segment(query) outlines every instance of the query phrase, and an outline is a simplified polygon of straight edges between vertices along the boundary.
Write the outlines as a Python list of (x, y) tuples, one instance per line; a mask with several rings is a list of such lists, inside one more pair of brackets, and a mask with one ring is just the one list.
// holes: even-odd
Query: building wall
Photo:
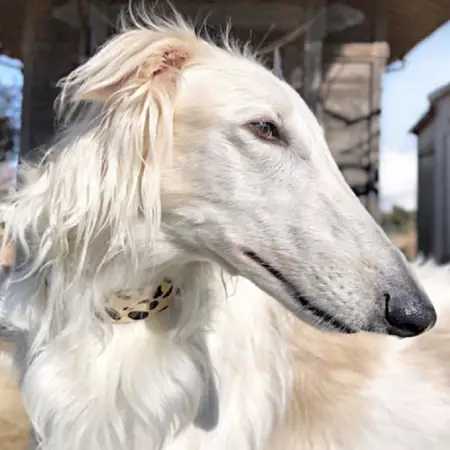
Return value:
[[(374, 42), (377, 18), (372, 18), (344, 33), (329, 33), (321, 44), (315, 46), (321, 51), (309, 58), (309, 63), (315, 64), (317, 73), (306, 74), (304, 61), (306, 44), (304, 35), (282, 48), (283, 72), (287, 81), (293, 83), (299, 92), (306, 96), (312, 88), (309, 82), (313, 79), (319, 78), (319, 88), (317, 94), (317, 113), (324, 126), (330, 148), (347, 181), (375, 218), (379, 217), (377, 185), (378, 177), (379, 127), (381, 79), (388, 55), (387, 45), (379, 42)], [(57, 94), (56, 81), (77, 65), (79, 52), (79, 31), (72, 26), (74, 11), (68, 10), (58, 16), (64, 20), (53, 19), (52, 12), (59, 0), (29, 0), (40, 12), (35, 15), (34, 32), (26, 39), (30, 48), (25, 54), (26, 77), (22, 155), (28, 158), (37, 157), (33, 149), (47, 142), (54, 132), (53, 102)], [(245, 39), (252, 35), (256, 45), (264, 38), (267, 30), (260, 30), (252, 32), (241, 27), (237, 33)], [(254, 22), (259, 9), (255, 6), (243, 12), (239, 23), (243, 24), (245, 14)], [(279, 31), (271, 31), (271, 40), (280, 35)]]
[(442, 98), (437, 104), (436, 108), (434, 144), (436, 150), (435, 171), (436, 195), (435, 199), (436, 205), (436, 243), (435, 247), (436, 257), (440, 262), (445, 262), (450, 261), (450, 96)]
[[(382, 74), (389, 58), (389, 47), (385, 41), (386, 33), (383, 17), (364, 17), (361, 22), (342, 30), (338, 30), (339, 24), (333, 23), (329, 18), (318, 33), (324, 35), (321, 42), (306, 42), (309, 36), (304, 35), (282, 48), (283, 64), (283, 71), (286, 80), (292, 84), (314, 110), (325, 131), (326, 138), (332, 153), (346, 180), (361, 201), (376, 220), (380, 219), (378, 188), (380, 128)], [(308, 56), (304, 51), (312, 47), (316, 54)], [(305, 74), (308, 70), (313, 73)]]
[(433, 258), (440, 263), (450, 262), (450, 95), (436, 101), (434, 108), (435, 113), (433, 119), (425, 128), (421, 130), (418, 137), (419, 151), (419, 164), (418, 231), (418, 251)]
[(426, 257), (431, 257), (435, 251), (435, 232), (434, 228), (436, 224), (435, 193), (435, 182), (434, 178), (435, 164), (434, 124), (430, 123), (422, 132), (418, 138), (418, 174), (417, 197), (417, 234), (418, 240), (417, 244), (419, 253)]
[(382, 74), (385, 68), (388, 55), (388, 45), (380, 42), (364, 43), (340, 43), (332, 42), (326, 47), (325, 62), (327, 66), (321, 88), (321, 118), (332, 153), (346, 180), (375, 219), (379, 220), (378, 187), (381, 98)]

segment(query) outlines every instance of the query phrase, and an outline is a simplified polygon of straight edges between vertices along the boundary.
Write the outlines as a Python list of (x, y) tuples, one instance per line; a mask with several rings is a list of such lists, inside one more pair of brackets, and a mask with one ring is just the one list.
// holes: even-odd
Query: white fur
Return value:
[[(20, 337), (16, 359), (22, 375), (23, 398), (42, 450), (179, 450), (224, 449), (257, 450), (282, 448), (319, 449), (315, 442), (327, 442), (331, 448), (351, 448), (345, 440), (337, 441), (325, 422), (319, 426), (328, 437), (308, 433), (300, 414), (294, 429), (288, 425), (297, 389), (317, 385), (317, 402), (324, 398), (319, 374), (298, 371), (292, 356), (317, 344), (322, 338), (336, 343), (345, 338), (320, 332), (310, 341), (301, 342), (310, 328), (297, 318), (322, 329), (386, 332), (384, 293), (394, 297), (408, 293), (404, 301), (420, 310), (429, 303), (400, 255), (350, 191), (332, 159), (317, 121), (294, 91), (259, 65), (249, 53), (241, 53), (226, 39), (222, 48), (199, 38), (179, 17), (172, 23), (144, 18), (144, 25), (125, 28), (94, 57), (63, 80), (59, 111), (66, 119), (65, 126), (40, 166), (23, 170), (24, 185), (2, 205), (2, 218), (6, 223), (5, 237), (17, 243), (17, 268), (0, 306), (2, 321)], [(182, 289), (182, 298), (153, 321), (117, 327), (97, 318), (109, 294), (119, 289), (135, 289), (154, 283), (164, 276), (170, 276)], [(251, 124), (260, 121), (275, 122), (281, 130), (282, 140), (260, 138)], [(245, 250), (251, 251), (272, 264), (281, 276), (256, 263)], [(294, 288), (310, 301), (306, 307)], [(325, 312), (320, 319), (314, 309)]]
[(450, 341), (450, 272), (448, 267), (439, 267), (430, 261), (424, 264), (417, 262), (413, 266), (418, 276), (434, 303), (440, 315), (435, 329), (416, 339), (403, 341), (387, 340), (380, 350), (383, 356), (377, 370), (368, 384), (366, 394), (370, 401), (367, 418), (361, 421), (361, 448), (372, 450), (387, 448), (398, 450), (420, 450), (426, 448), (436, 450), (449, 448), (450, 436), (450, 354), (448, 348)]

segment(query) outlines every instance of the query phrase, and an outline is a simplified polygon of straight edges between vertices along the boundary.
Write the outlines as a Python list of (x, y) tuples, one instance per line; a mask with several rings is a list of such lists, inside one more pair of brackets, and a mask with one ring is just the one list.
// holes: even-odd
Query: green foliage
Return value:
[(409, 211), (403, 208), (398, 206), (394, 206), (390, 212), (382, 214), (382, 226), (384, 230), (390, 233), (405, 233), (410, 230), (415, 228), (416, 220), (416, 211)]

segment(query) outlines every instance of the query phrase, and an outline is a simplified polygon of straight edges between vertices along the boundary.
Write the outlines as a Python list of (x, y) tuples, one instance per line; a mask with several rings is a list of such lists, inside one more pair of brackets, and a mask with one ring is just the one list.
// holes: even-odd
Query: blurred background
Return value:
[[(175, 0), (172, 4), (184, 14), (199, 22), (207, 16), (209, 28), (219, 28), (231, 21), (235, 35), (245, 41), (250, 39), (265, 57), (267, 65), (294, 87), (303, 97), (322, 123), (333, 154), (346, 179), (361, 201), (410, 259), (418, 253), (441, 262), (450, 260), (450, 192), (447, 185), (450, 181), (450, 59), (450, 0)], [(14, 179), (14, 169), (20, 156), (30, 160), (36, 157), (35, 149), (50, 138), (54, 129), (53, 102), (57, 94), (56, 81), (91, 55), (114, 31), (118, 12), (129, 0), (0, 0), (0, 180)], [(157, 6), (164, 10), (164, 2)]]
[[(171, 0), (172, 4), (182, 13), (200, 22), (206, 15), (209, 28), (219, 29), (231, 21), (235, 35), (244, 41), (250, 40), (265, 58), (266, 64), (296, 89), (316, 114), (324, 128), (330, 148), (347, 181), (365, 206), (410, 260), (420, 254), (442, 263), (450, 260), (450, 0)], [(20, 158), (37, 159), (36, 148), (42, 145), (52, 136), (54, 129), (53, 103), (57, 93), (56, 81), (89, 57), (114, 31), (118, 12), (129, 0), (0, 0), (0, 187), (15, 180), (15, 169)], [(3, 377), (2, 400), (0, 404), (0, 450), (26, 449), (27, 426), (18, 398), (15, 378)], [(0, 382), (2, 366), (10, 368), (10, 360), (2, 357), (0, 341)]]

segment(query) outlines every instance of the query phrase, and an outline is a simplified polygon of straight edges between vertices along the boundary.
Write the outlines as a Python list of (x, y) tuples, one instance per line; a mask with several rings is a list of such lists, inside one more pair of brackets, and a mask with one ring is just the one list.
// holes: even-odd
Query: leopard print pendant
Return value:
[(171, 280), (166, 278), (154, 288), (142, 288), (136, 291), (117, 291), (109, 298), (105, 307), (105, 311), (113, 323), (130, 323), (141, 320), (147, 319), (168, 308), (173, 297), (179, 290), (175, 288)]

